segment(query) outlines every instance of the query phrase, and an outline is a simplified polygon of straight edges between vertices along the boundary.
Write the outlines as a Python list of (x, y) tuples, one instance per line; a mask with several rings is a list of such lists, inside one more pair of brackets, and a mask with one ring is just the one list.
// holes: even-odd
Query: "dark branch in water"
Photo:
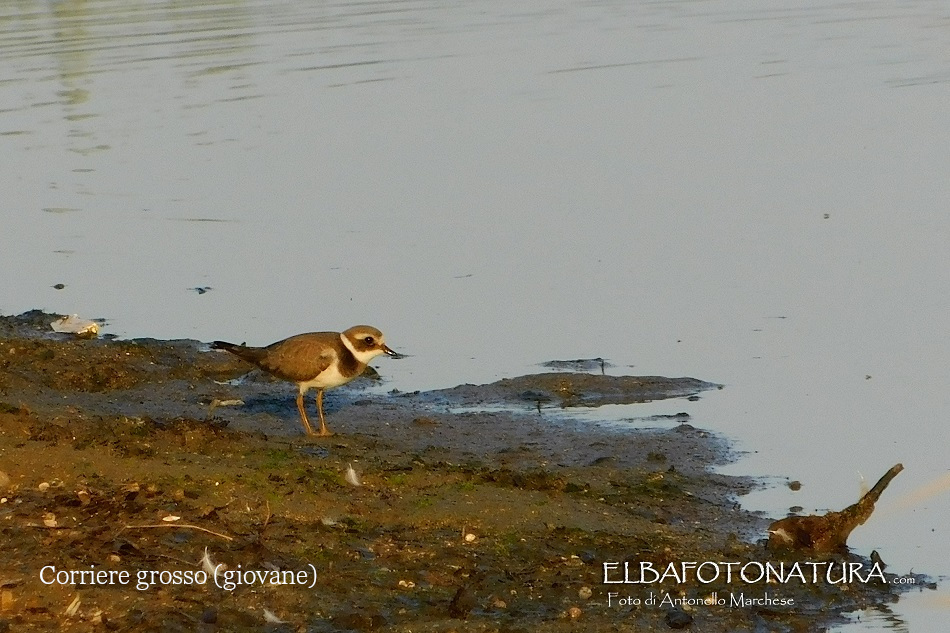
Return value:
[(769, 528), (768, 549), (776, 551), (797, 551), (809, 553), (847, 553), (847, 539), (853, 530), (867, 521), (874, 509), (876, 502), (894, 477), (903, 469), (902, 464), (896, 464), (856, 503), (839, 512), (832, 512), (819, 516), (814, 515), (788, 517), (772, 523)]

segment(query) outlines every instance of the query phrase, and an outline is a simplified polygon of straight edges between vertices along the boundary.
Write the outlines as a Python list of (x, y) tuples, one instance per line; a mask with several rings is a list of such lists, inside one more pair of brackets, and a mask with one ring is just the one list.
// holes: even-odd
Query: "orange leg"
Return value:
[[(305, 431), (308, 435), (316, 435), (313, 430), (306, 414), (303, 402), (303, 393), (299, 391), (296, 400), (298, 410), (300, 414), (302, 423), (304, 427)], [(321, 424), (322, 422), (322, 412), (321, 414)]]
[(333, 433), (329, 431), (325, 421), (323, 410), (323, 397), (324, 389), (317, 389), (316, 402), (320, 420), (320, 431), (318, 435), (325, 437), (333, 435)]

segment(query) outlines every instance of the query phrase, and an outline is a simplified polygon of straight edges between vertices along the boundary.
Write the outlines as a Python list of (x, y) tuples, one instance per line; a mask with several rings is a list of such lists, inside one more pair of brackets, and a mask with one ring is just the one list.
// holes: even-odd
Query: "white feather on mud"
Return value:
[(80, 596), (76, 595), (74, 599), (66, 609), (64, 613), (65, 617), (71, 617), (75, 616), (78, 612), (81, 602)]
[(263, 611), (263, 616), (266, 623), (271, 624), (283, 624), (287, 621), (282, 620), (269, 610), (265, 608)]
[(245, 403), (245, 401), (241, 399), (221, 399), (215, 398), (211, 400), (209, 407), (212, 408), (232, 406), (243, 406)]
[(210, 557), (207, 546), (205, 547), (204, 554), (200, 561), (201, 566), (207, 575), (216, 579), (218, 571), (224, 571), (228, 568), (222, 564), (215, 564)]
[(358, 475), (350, 463), (348, 465), (345, 476), (346, 482), (354, 486), (360, 486), (362, 485)]

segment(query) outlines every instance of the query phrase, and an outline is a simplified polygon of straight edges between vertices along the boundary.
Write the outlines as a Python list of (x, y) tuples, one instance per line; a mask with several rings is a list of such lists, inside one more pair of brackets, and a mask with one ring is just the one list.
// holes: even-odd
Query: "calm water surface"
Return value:
[[(124, 336), (241, 340), (261, 345), (296, 332), (369, 322), (385, 329), (389, 343), (413, 358), (377, 364), (395, 388), (410, 390), (486, 381), (538, 370), (536, 363), (554, 358), (607, 357), (619, 372), (692, 376), (728, 385), (698, 402), (633, 406), (608, 412), (619, 420), (687, 410), (694, 424), (732, 437), (748, 455), (728, 471), (799, 479), (800, 493), (781, 486), (745, 498), (745, 505), (781, 516), (793, 504), (809, 511), (844, 508), (898, 460), (906, 467), (851, 543), (861, 553), (876, 548), (893, 571), (950, 575), (947, 482), (950, 391), (950, 9), (944, 1), (605, 1), (169, 2), (20, 0), (0, 3), (0, 132), (3, 196), (0, 202), (0, 308), (6, 315), (35, 307), (108, 319), (107, 331)], [(868, 614), (840, 631), (944, 631), (950, 595), (943, 589), (903, 598), (892, 613)]]

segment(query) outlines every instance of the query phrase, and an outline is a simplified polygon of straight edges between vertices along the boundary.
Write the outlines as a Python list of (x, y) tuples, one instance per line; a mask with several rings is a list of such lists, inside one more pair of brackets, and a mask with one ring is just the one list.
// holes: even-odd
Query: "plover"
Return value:
[[(297, 383), (299, 390), (295, 401), (307, 435), (332, 436), (325, 422), (322, 403), (324, 390), (346, 384), (360, 375), (372, 359), (382, 354), (397, 358), (403, 357), (385, 345), (383, 333), (371, 326), (358, 325), (341, 332), (314, 332), (295, 335), (264, 347), (252, 347), (214, 340), (211, 347), (225, 350), (281, 379)], [(303, 396), (311, 387), (317, 390), (316, 403), (320, 421), (320, 433), (314, 433), (304, 407)]]

